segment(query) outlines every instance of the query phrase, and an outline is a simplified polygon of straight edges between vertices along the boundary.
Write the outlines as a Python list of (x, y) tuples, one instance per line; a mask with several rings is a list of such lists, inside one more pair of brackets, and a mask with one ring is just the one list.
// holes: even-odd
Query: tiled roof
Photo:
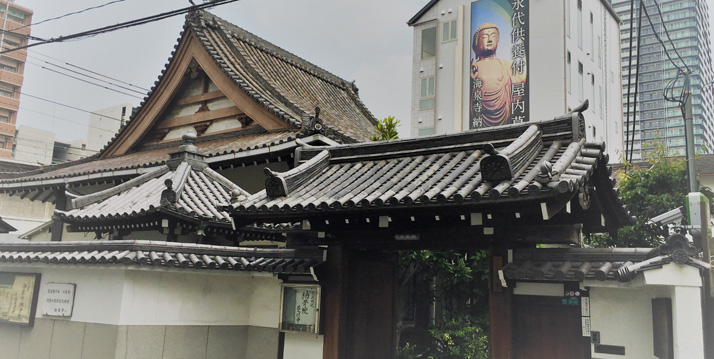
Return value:
[(189, 135), (187, 143), (180, 147), (179, 151), (171, 154), (172, 158), (166, 165), (159, 166), (149, 172), (112, 188), (85, 196), (78, 196), (72, 199), (73, 209), (68, 211), (55, 211), (65, 222), (75, 223), (82, 222), (114, 221), (146, 216), (156, 212), (186, 216), (197, 219), (208, 219), (212, 222), (231, 223), (229, 214), (216, 208), (231, 202), (232, 198), (238, 200), (244, 200), (249, 194), (229, 180), (208, 167), (198, 153), (198, 149), (193, 145)]
[(116, 241), (69, 242), (0, 243), (0, 264), (41, 262), (46, 264), (67, 265), (106, 265), (147, 266), (182, 269), (230, 270), (282, 273), (309, 274), (311, 268), (323, 263), (323, 253), (318, 250), (274, 249), (264, 249), (218, 246), (188, 243), (122, 240)]
[[(125, 155), (104, 159), (98, 159), (94, 156), (60, 165), (47, 166), (29, 172), (0, 174), (0, 191), (6, 188), (11, 189), (24, 187), (41, 186), (43, 181), (86, 175), (103, 174), (110, 176), (119, 176), (121, 171), (134, 170), (131, 175), (135, 176), (144, 172), (135, 170), (164, 164), (169, 158), (168, 154), (175, 151), (181, 140), (149, 148)], [(200, 138), (197, 142), (200, 146), (199, 152), (208, 158), (206, 162), (210, 162), (210, 158), (232, 153), (238, 153), (250, 150), (263, 148), (293, 141), (297, 132), (289, 131), (269, 132), (261, 129), (256, 131), (239, 132), (204, 138)]]
[[(262, 106), (297, 129), (303, 127), (303, 122), (313, 114), (316, 107), (321, 107), (326, 132), (340, 142), (349, 143), (368, 140), (374, 132), (374, 126), (377, 120), (359, 99), (358, 90), (354, 83), (346, 81), (263, 39), (203, 10), (188, 14), (179, 42), (187, 31), (193, 32), (218, 66), (240, 89)], [(119, 137), (142, 107), (155, 92), (158, 85), (164, 78), (163, 72), (139, 106), (133, 110), (132, 117), (119, 131), (102, 151), (107, 148)], [(173, 58), (174, 51), (166, 66), (167, 70)]]
[(691, 266), (704, 270), (709, 270), (712, 266), (695, 258), (697, 251), (683, 235), (673, 235), (662, 245), (657, 248), (584, 248), (544, 249), (517, 249), (514, 253), (513, 262), (508, 264), (502, 269), (505, 278), (515, 280), (556, 281), (573, 281), (596, 280), (600, 281), (615, 280), (626, 282), (635, 278), (637, 274), (649, 270), (659, 268), (672, 262)]
[(587, 143), (584, 139), (582, 115), (575, 113), (550, 121), (528, 124), (512, 125), (463, 133), (397, 141), (317, 148), (304, 148), (297, 152), (299, 159), (308, 161), (285, 173), (269, 173), (265, 190), (230, 206), (236, 217), (247, 215), (266, 218), (289, 218), (311, 213), (343, 212), (385, 208), (432, 208), (452, 205), (491, 206), (495, 203), (539, 203), (553, 198), (567, 196), (571, 198), (581, 193), (586, 206), (590, 203), (589, 196), (594, 194), (601, 211), (616, 223), (627, 222), (628, 217), (613, 187), (607, 166), (608, 156), (604, 154), (604, 144)]
[(338, 77), (222, 19), (204, 11), (198, 11), (187, 17), (187, 24), (225, 73), (245, 92), (272, 112), (298, 127), (306, 117), (313, 114), (316, 107), (321, 108), (321, 117), (326, 125), (356, 141), (366, 141), (373, 133), (376, 120), (360, 100), (355, 85)]

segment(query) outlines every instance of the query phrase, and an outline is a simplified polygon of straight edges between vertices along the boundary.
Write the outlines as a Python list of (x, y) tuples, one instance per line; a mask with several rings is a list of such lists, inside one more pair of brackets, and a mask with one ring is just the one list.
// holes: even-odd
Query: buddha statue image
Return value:
[(526, 75), (524, 71), (515, 71), (512, 61), (496, 58), (499, 39), (499, 29), (495, 24), (485, 23), (480, 26), (474, 34), (472, 45), (475, 55), (470, 66), (471, 87), (470, 112), (472, 121), (476, 120), (477, 127), (491, 127), (511, 123), (510, 118), (512, 111), (512, 105), (520, 96), (513, 94), (514, 84), (521, 84), (525, 82)]

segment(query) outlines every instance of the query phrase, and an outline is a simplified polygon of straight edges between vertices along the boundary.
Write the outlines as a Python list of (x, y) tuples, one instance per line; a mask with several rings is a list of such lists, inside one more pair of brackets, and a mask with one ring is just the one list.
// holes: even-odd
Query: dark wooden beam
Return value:
[[(51, 233), (51, 241), (61, 241), (63, 232), (63, 223), (61, 219), (57, 216), (52, 216)], [(65, 190), (63, 186), (57, 189), (53, 189), (53, 194), (55, 198), (55, 209), (63, 210), (67, 210), (67, 199), (65, 195)]]
[(320, 278), (321, 280), (323, 292), (323, 316), (320, 316), (324, 322), (324, 331), (323, 354), (323, 359), (342, 359), (346, 358), (347, 309), (346, 304), (348, 292), (348, 257), (344, 248), (339, 245), (332, 245), (328, 247), (326, 267), (324, 271), (324, 278)]
[(200, 95), (190, 96), (178, 99), (175, 103), (175, 105), (180, 105), (178, 106), (192, 104), (219, 98), (226, 96), (220, 91), (213, 91), (211, 92), (204, 93)]

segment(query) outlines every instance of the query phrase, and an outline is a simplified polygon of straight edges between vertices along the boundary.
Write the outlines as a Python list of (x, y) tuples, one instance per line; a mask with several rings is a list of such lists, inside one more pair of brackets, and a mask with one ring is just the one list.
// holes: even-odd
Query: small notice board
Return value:
[(33, 273), (22, 273), (0, 272), (0, 323), (7, 323), (32, 326), (36, 312), (41, 274)]
[(75, 294), (76, 284), (64, 283), (46, 283), (43, 287), (44, 298), (42, 305), (42, 314), (45, 316), (70, 317), (72, 316), (74, 298)]

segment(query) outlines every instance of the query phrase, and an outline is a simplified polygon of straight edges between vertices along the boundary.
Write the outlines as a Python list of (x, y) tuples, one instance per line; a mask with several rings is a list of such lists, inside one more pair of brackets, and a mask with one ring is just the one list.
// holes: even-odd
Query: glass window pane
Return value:
[(457, 37), (457, 23), (456, 21), (452, 21), (451, 24), (451, 39), (456, 39)]
[(449, 39), (449, 34), (450, 32), (449, 27), (449, 23), (447, 22), (445, 23), (443, 23), (442, 32), (442, 41), (448, 41)]
[(424, 99), (420, 100), (419, 108), (420, 110), (429, 109), (433, 108), (434, 106), (435, 101), (434, 98), (426, 98), (428, 99)]
[(435, 91), (434, 90), (434, 77), (429, 77), (428, 80), (428, 96), (434, 96)]
[(432, 128), (428, 128), (426, 129), (420, 129), (419, 132), (419, 136), (423, 136), (432, 135), (434, 134), (434, 129)]
[(427, 59), (436, 56), (436, 27), (426, 29), (422, 30), (422, 59)]
[(427, 95), (427, 80), (425, 79), (421, 79), (421, 97), (426, 97)]

